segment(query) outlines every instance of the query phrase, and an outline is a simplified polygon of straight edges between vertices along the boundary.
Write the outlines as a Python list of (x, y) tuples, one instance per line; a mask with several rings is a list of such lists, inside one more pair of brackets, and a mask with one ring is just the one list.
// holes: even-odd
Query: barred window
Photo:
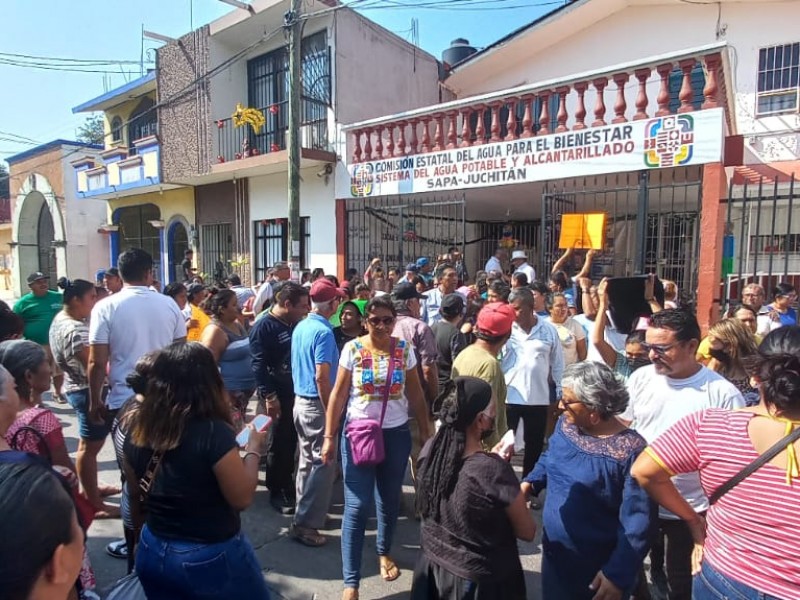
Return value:
[(767, 47), (759, 49), (759, 60), (757, 78), (757, 115), (762, 116), (798, 111), (798, 88), (800, 81), (800, 42)]

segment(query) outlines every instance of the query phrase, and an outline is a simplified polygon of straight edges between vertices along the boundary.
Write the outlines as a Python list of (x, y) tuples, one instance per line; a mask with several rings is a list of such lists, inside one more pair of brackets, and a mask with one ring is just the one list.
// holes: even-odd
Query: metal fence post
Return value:
[(636, 247), (634, 269), (634, 274), (643, 274), (645, 269), (646, 259), (648, 213), (649, 209), (649, 171), (639, 171), (638, 182), (636, 233)]

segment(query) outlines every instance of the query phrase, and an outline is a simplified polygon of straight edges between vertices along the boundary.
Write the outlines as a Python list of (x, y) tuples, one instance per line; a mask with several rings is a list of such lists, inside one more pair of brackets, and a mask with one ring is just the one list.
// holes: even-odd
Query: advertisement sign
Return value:
[(338, 197), (365, 197), (456, 190), (642, 170), (697, 165), (721, 161), (723, 147), (723, 108), (707, 110), (521, 139), (358, 163), (348, 166), (349, 179), (342, 181), (337, 193)]

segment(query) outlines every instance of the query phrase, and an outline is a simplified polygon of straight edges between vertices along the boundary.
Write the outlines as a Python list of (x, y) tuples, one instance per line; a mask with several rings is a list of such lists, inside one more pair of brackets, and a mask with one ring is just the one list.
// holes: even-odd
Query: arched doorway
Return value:
[(189, 238), (186, 226), (181, 220), (175, 220), (169, 227), (167, 234), (167, 241), (168, 257), (169, 263), (167, 277), (169, 282), (180, 282), (184, 280), (181, 264), (184, 257), (185, 251), (189, 249)]
[(38, 217), (37, 230), (38, 262), (38, 270), (47, 275), (50, 279), (50, 284), (51, 288), (55, 288), (57, 278), (57, 266), (55, 249), (53, 242), (55, 239), (55, 230), (51, 213), (46, 203), (43, 201)]

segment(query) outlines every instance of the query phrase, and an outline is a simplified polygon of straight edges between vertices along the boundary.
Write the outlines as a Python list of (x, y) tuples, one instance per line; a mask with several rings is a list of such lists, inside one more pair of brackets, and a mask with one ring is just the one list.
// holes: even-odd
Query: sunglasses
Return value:
[(671, 349), (681, 343), (677, 341), (670, 344), (661, 345), (657, 344), (642, 343), (641, 346), (648, 353), (652, 351), (658, 356), (663, 356)]
[(381, 325), (388, 326), (395, 322), (395, 317), (371, 317), (366, 320), (372, 326), (376, 327)]

